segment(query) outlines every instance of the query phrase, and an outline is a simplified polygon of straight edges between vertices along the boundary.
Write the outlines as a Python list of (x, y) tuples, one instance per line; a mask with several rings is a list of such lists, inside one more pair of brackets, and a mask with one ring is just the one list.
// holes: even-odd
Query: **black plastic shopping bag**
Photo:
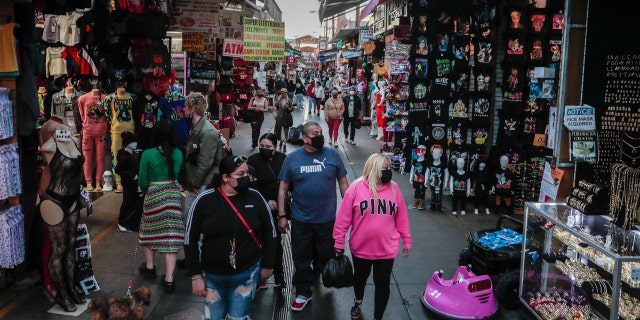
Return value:
[(324, 286), (328, 288), (341, 288), (353, 286), (353, 266), (348, 256), (342, 254), (338, 256), (334, 256), (328, 261), (323, 270), (322, 279)]

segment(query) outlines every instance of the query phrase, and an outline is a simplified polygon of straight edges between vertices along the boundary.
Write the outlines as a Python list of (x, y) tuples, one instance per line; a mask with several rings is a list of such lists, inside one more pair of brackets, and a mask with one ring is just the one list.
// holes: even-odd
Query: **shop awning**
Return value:
[(359, 34), (359, 29), (341, 29), (330, 41), (331, 44), (339, 42), (341, 40), (345, 40), (350, 38)]
[(254, 3), (248, 0), (239, 0), (238, 2), (240, 3), (247, 8), (251, 9), (257, 12), (261, 12), (262, 8), (259, 7)]
[(327, 18), (341, 13), (350, 9), (354, 8), (358, 5), (367, 1), (368, 0), (321, 0), (319, 11), (318, 9), (320, 23)]
[(387, 2), (391, 0), (370, 0), (370, 1), (361, 12), (360, 15), (359, 19), (362, 20), (367, 16), (373, 12), (376, 7), (380, 4), (386, 3)]
[(344, 51), (345, 52), (342, 52), (341, 56), (346, 59), (359, 58), (361, 55), (360, 51)]

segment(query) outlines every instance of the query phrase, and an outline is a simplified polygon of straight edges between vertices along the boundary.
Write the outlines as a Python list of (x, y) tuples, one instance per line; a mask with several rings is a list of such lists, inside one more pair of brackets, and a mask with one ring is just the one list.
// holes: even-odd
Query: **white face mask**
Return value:
[(349, 91), (350, 96), (351, 95), (354, 95), (356, 93), (353, 91)]
[(131, 142), (133, 143), (129, 143), (126, 147), (130, 149), (131, 150), (136, 150), (137, 148), (137, 142)]

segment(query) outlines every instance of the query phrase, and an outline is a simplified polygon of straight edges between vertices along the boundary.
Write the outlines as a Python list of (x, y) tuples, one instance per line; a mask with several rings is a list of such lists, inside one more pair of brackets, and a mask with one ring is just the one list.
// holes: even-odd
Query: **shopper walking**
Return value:
[(354, 139), (355, 139), (356, 122), (357, 122), (361, 115), (362, 105), (362, 100), (356, 94), (355, 88), (351, 87), (349, 90), (349, 95), (343, 98), (343, 104), (345, 107), (343, 127), (344, 130), (345, 140), (354, 145), (356, 144)]
[(331, 93), (331, 97), (326, 101), (325, 106), (325, 121), (327, 122), (329, 131), (329, 144), (334, 147), (338, 147), (338, 133), (341, 121), (342, 122), (345, 110), (345, 105), (342, 99), (340, 99), (337, 90), (333, 90)]
[(320, 82), (316, 82), (316, 84), (313, 90), (313, 96), (315, 97), (316, 107), (316, 115), (319, 116), (322, 102), (325, 98), (325, 90), (323, 86), (322, 86)]
[(336, 255), (344, 254), (345, 237), (350, 227), (349, 245), (353, 260), (354, 272), (354, 304), (351, 310), (351, 319), (360, 319), (365, 286), (372, 269), (375, 288), (374, 301), (374, 319), (378, 320), (382, 319), (387, 305), (390, 293), (390, 278), (395, 258), (399, 249), (399, 240), (402, 239), (403, 247), (403, 257), (408, 258), (411, 248), (411, 236), (406, 204), (401, 191), (396, 183), (391, 181), (392, 175), (391, 162), (387, 156), (378, 153), (371, 155), (365, 163), (362, 176), (353, 182), (348, 188), (338, 211), (333, 233), (335, 251)]
[(291, 102), (293, 100), (294, 92), (296, 87), (294, 82), (292, 78), (288, 79), (287, 83), (288, 97)]
[[(284, 161), (287, 156), (276, 150), (277, 138), (273, 133), (266, 133), (260, 137), (259, 144), (259, 152), (249, 157), (247, 164), (255, 169), (255, 187), (265, 199), (272, 214), (272, 218), (276, 221), (278, 215), (277, 204), (279, 184), (278, 178)], [(283, 255), (283, 249), (281, 241), (281, 233), (277, 232), (275, 261), (273, 270), (273, 274), (275, 282), (275, 288), (286, 288), (282, 261)]]
[(310, 82), (307, 86), (306, 91), (307, 89), (308, 103), (308, 114), (311, 115), (313, 107), (317, 104), (315, 98), (314, 90), (316, 82), (314, 80), (310, 80)]
[(182, 247), (184, 242), (184, 227), (181, 208), (182, 200), (177, 179), (183, 160), (182, 152), (176, 147), (175, 132), (172, 124), (167, 120), (162, 119), (156, 124), (151, 142), (151, 148), (144, 151), (141, 158), (138, 185), (145, 194), (143, 208), (143, 217), (139, 237), (139, 244), (144, 247), (146, 262), (140, 265), (139, 271), (145, 278), (150, 280), (156, 278), (156, 269), (154, 263), (154, 256), (156, 252), (165, 254), (166, 273), (162, 276), (161, 283), (166, 293), (174, 293), (173, 273), (176, 265), (177, 253)]
[(230, 155), (222, 159), (220, 166), (220, 180), (216, 188), (209, 189), (200, 194), (191, 208), (186, 224), (185, 251), (188, 268), (188, 273), (191, 277), (192, 292), (195, 296), (204, 298), (205, 316), (206, 320), (237, 319), (250, 319), (250, 309), (259, 281), (271, 277), (275, 254), (275, 227), (265, 200), (257, 191), (249, 188), (248, 166), (244, 158)]
[(304, 109), (305, 102), (304, 97), (307, 93), (305, 88), (301, 80), (299, 79), (298, 79), (295, 85), (294, 91), (296, 99), (296, 108), (302, 110)]
[(249, 121), (251, 125), (252, 133), (252, 148), (255, 149), (258, 145), (258, 140), (260, 133), (261, 127), (264, 121), (264, 113), (268, 111), (269, 105), (268, 99), (264, 96), (264, 91), (261, 87), (256, 90), (256, 96), (251, 98), (248, 104), (247, 109), (245, 112), (245, 116), (249, 115)]
[(334, 248), (332, 235), (337, 201), (336, 186), (336, 180), (342, 197), (348, 186), (345, 167), (336, 150), (329, 148), (324, 148), (324, 139), (320, 125), (316, 122), (311, 121), (303, 124), (303, 146), (290, 154), (285, 160), (279, 176), (280, 184), (278, 198), (278, 227), (281, 233), (287, 232), (289, 224), (286, 218), (285, 201), (285, 195), (292, 185), (292, 206), (291, 243), (292, 257), (295, 268), (293, 280), (297, 295), (291, 307), (295, 311), (303, 310), (312, 298), (313, 272), (320, 272), (332, 254)]
[(276, 100), (274, 104), (275, 112), (275, 128), (274, 132), (278, 138), (279, 142), (279, 150), (284, 153), (286, 153), (286, 146), (289, 130), (293, 123), (289, 122), (292, 110), (292, 107), (289, 99), (288, 98), (288, 93), (286, 88), (282, 88), (277, 94)]

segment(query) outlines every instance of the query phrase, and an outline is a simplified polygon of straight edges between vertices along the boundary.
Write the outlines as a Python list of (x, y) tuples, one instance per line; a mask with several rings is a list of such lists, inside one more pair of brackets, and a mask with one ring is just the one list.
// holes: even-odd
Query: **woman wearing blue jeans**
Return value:
[(249, 188), (248, 166), (244, 158), (230, 155), (220, 161), (220, 181), (214, 183), (218, 187), (209, 189), (201, 193), (191, 207), (186, 222), (185, 253), (189, 275), (191, 275), (192, 293), (199, 297), (205, 297), (205, 320), (242, 319), (250, 319), (251, 304), (260, 280), (264, 281), (272, 275), (275, 258), (276, 240), (275, 228), (270, 211), (264, 199), (259, 192)]
[(297, 79), (295, 86), (295, 90), (294, 93), (296, 97), (296, 108), (302, 110), (304, 109), (304, 97), (307, 93), (305, 87), (300, 79)]

